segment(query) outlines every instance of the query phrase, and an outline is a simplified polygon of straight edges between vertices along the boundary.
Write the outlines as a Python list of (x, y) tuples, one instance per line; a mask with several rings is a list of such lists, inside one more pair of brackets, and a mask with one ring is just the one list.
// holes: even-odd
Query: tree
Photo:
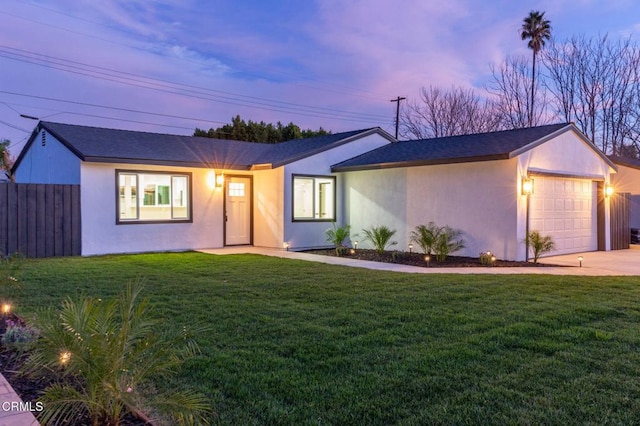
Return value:
[(408, 139), (419, 139), (443, 137), (492, 131), (498, 130), (500, 119), (496, 114), (491, 102), (481, 99), (473, 90), (460, 87), (451, 89), (447, 91), (430, 85), (429, 89), (422, 87), (419, 100), (409, 104), (402, 112), (401, 121), (401, 136)]
[(13, 164), (13, 160), (11, 158), (9, 151), (9, 147), (12, 143), (6, 139), (1, 141), (0, 142), (0, 173), (4, 173), (8, 177), (10, 178), (10, 171)]
[(596, 39), (588, 39), (584, 37), (574, 37), (563, 43), (552, 43), (542, 56), (548, 75), (546, 87), (552, 95), (557, 114), (566, 122), (575, 122), (582, 132), (604, 152), (615, 155), (621, 155), (623, 150), (630, 152), (625, 146), (634, 145), (637, 150), (640, 139), (640, 89), (637, 82), (640, 77), (640, 48), (628, 39), (613, 41), (606, 36)]
[(285, 125), (279, 122), (275, 125), (263, 121), (255, 122), (250, 120), (246, 122), (238, 115), (232, 118), (231, 124), (226, 124), (215, 129), (211, 128), (208, 131), (197, 128), (195, 130), (193, 136), (207, 137), (211, 138), (266, 143), (277, 143), (289, 140), (307, 138), (330, 134), (330, 133), (321, 127), (317, 130), (301, 130), (300, 127), (292, 123)]
[(531, 91), (531, 102), (529, 112), (529, 127), (533, 126), (534, 108), (535, 83), (536, 71), (536, 56), (545, 44), (545, 40), (551, 39), (551, 28), (549, 20), (544, 19), (545, 12), (531, 11), (529, 15), (524, 20), (521, 29), (521, 36), (522, 40), (529, 40), (528, 46), (533, 52)]
[[(494, 114), (499, 117), (501, 129), (512, 129), (528, 127), (532, 114), (534, 123), (540, 124), (545, 122), (546, 113), (545, 109), (541, 109), (534, 115), (531, 109), (531, 104), (529, 100), (529, 81), (531, 80), (529, 63), (527, 59), (521, 56), (508, 56), (500, 67), (491, 66), (493, 80), (487, 89), (495, 98), (493, 105), (495, 110)], [(546, 103), (546, 91), (541, 93), (536, 93), (537, 98), (544, 107)]]

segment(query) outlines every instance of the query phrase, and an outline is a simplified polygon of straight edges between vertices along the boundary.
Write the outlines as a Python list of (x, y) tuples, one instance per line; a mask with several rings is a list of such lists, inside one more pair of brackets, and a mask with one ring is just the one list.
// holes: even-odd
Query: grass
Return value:
[(406, 424), (638, 424), (640, 415), (640, 277), (604, 277), (453, 275), (424, 275), (400, 274), (249, 255), (216, 256), (194, 253), (30, 260), (23, 266), (22, 286), (1, 289), (17, 307), (19, 313), (26, 317), (38, 307), (56, 305), (68, 294), (83, 293), (103, 298), (117, 295), (128, 282), (144, 277), (147, 282), (142, 296), (150, 296), (155, 315), (165, 320), (166, 327), (209, 327), (197, 340), (204, 354), (189, 361), (174, 381), (156, 383), (159, 388), (175, 387), (205, 392), (218, 416), (213, 423), (251, 425)]

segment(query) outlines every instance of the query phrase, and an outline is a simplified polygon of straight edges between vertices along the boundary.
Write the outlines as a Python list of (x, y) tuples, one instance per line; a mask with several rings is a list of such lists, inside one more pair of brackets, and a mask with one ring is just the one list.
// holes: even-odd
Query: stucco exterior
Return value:
[[(210, 188), (207, 183), (208, 169), (202, 169), (121, 164), (83, 163), (81, 170), (82, 251), (82, 255), (94, 255), (98, 254), (157, 251), (173, 251), (215, 247), (222, 247), (223, 241), (222, 225), (223, 221), (223, 193), (221, 188)], [(142, 223), (116, 224), (116, 194), (115, 179), (116, 169), (124, 170), (186, 172), (192, 173), (191, 181), (193, 202), (191, 223)]]
[[(517, 181), (515, 177), (516, 160), (497, 161), (387, 169), (345, 173), (345, 190), (347, 194), (347, 216), (354, 232), (362, 234), (362, 229), (383, 225), (397, 231), (394, 238), (398, 243), (395, 249), (406, 251), (410, 242), (410, 234), (418, 225), (427, 224), (432, 221), (441, 226), (447, 225), (462, 231), (466, 247), (455, 254), (477, 257), (480, 252), (490, 250), (505, 259), (516, 259), (518, 242), (515, 232), (517, 224), (517, 204), (514, 196), (517, 191)], [(371, 248), (371, 244), (360, 239), (360, 247)]]

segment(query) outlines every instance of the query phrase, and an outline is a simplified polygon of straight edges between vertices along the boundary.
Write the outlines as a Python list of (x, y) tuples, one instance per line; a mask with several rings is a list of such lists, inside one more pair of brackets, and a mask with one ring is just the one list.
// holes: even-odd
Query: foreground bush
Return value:
[(539, 257), (545, 254), (550, 252), (555, 249), (555, 243), (552, 237), (548, 235), (546, 236), (541, 235), (539, 231), (533, 229), (527, 236), (524, 241), (528, 251), (530, 248), (533, 255), (534, 263), (537, 264)]
[(327, 241), (334, 245), (337, 256), (340, 256), (342, 251), (346, 250), (344, 242), (350, 235), (350, 226), (346, 225), (341, 227), (337, 227), (334, 222), (332, 229), (328, 229), (325, 233), (327, 237)]
[(197, 347), (183, 335), (169, 335), (159, 322), (148, 320), (149, 305), (147, 300), (138, 301), (141, 285), (128, 285), (126, 291), (115, 300), (108, 301), (87, 297), (75, 299), (67, 298), (60, 309), (43, 311), (37, 316), (36, 324), (41, 336), (26, 363), (27, 371), (33, 374), (54, 374), (60, 379), (46, 389), (41, 399), (45, 408), (40, 419), (44, 424), (75, 424), (80, 418), (89, 417), (93, 425), (118, 425), (127, 412), (143, 418), (143, 408), (151, 407), (179, 424), (205, 423), (211, 408), (205, 398), (195, 393), (165, 393), (151, 397), (140, 392), (151, 378), (172, 374), (185, 359), (197, 355)]
[(441, 262), (445, 261), (448, 256), (465, 247), (464, 241), (462, 238), (462, 231), (446, 226), (439, 227), (435, 222), (430, 222), (426, 225), (418, 225), (410, 235), (410, 240), (422, 248), (423, 252), (427, 255), (435, 254), (438, 261)]

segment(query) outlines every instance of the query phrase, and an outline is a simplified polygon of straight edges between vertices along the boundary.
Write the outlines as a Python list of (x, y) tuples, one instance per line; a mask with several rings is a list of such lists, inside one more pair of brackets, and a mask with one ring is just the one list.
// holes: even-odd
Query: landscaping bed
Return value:
[[(480, 258), (457, 256), (448, 256), (444, 261), (440, 262), (432, 255), (427, 263), (425, 259), (425, 255), (421, 253), (396, 251), (386, 251), (380, 254), (376, 250), (360, 249), (353, 251), (348, 249), (342, 251), (340, 257), (371, 261), (399, 264), (422, 267), (445, 268), (490, 267), (532, 267), (537, 266), (541, 267), (556, 266), (556, 265), (544, 264), (520, 261), (508, 261), (497, 259), (490, 265), (482, 264)], [(306, 253), (329, 256), (337, 256), (336, 249), (307, 250)]]

